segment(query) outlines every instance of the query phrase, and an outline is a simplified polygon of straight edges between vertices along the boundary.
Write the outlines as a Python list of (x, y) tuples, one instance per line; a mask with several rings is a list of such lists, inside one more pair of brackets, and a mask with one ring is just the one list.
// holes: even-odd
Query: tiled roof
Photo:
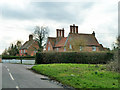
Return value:
[(84, 34), (81, 33), (77, 34), (70, 34), (70, 36), (72, 39), (76, 37), (77, 38), (78, 37), (82, 40), (84, 40), (86, 45), (94, 45), (99, 46), (99, 44), (96, 38), (93, 34)]
[(35, 40), (29, 40), (31, 41), (27, 41), (19, 48), (21, 49), (25, 49), (29, 48), (29, 46), (33, 45), (31, 44), (35, 42)]
[(48, 37), (48, 39), (52, 45), (53, 46), (55, 46), (56, 40), (56, 38), (54, 37)]
[(60, 47), (65, 45), (65, 40), (66, 42), (67, 37), (65, 37), (61, 39), (55, 46), (56, 47)]
[[(68, 40), (66, 40), (71, 38), (76, 40), (77, 37), (80, 39), (85, 41), (85, 44), (89, 46), (90, 45), (100, 46), (100, 45), (97, 40), (95, 36), (92, 34), (86, 34), (80, 33), (78, 34), (69, 34), (69, 37), (58, 37), (60, 38), (52, 37), (48, 37), (48, 39), (54, 48), (55, 47), (61, 47), (66, 45), (64, 44), (66, 44)], [(74, 41), (74, 40), (73, 39), (73, 41)]]

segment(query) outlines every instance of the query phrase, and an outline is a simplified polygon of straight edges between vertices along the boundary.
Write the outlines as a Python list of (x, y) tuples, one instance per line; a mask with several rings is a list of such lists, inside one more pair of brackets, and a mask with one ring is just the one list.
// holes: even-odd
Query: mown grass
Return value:
[(119, 84), (118, 86), (118, 79), (120, 79), (120, 74), (116, 72), (106, 71), (106, 69), (104, 65), (99, 65), (95, 66), (97, 65), (81, 64), (42, 64), (40, 65), (36, 65), (32, 67), (32, 70), (37, 71), (35, 72), (39, 73), (49, 76), (51, 78), (61, 82), (61, 83), (71, 86), (75, 88), (118, 88)]

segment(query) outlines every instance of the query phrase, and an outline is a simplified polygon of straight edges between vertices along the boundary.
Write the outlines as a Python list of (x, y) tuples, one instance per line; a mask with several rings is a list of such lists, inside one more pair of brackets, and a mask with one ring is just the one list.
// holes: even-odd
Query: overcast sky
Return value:
[(56, 35), (56, 29), (59, 28), (64, 28), (65, 30), (65, 34), (66, 38), (67, 36), (70, 31), (70, 25), (75, 24), (79, 27), (79, 33), (86, 33), (90, 34), (94, 31), (95, 31), (95, 35), (100, 44), (103, 44), (104, 47), (107, 47), (112, 48), (112, 43), (116, 41), (115, 40), (118, 34), (118, 1), (116, 0), (102, 0), (104, 1), (96, 0), (79, 0), (79, 2), (74, 0), (70, 2), (71, 1), (67, 2), (63, 0), (62, 2), (55, 2), (55, 0), (51, 2), (46, 1), (34, 0), (35, 1), (29, 0), (4, 0), (0, 1), (0, 54), (2, 53), (4, 49), (9, 47), (11, 43), (13, 43), (17, 40), (22, 40), (24, 44), (24, 42), (29, 39), (28, 38), (29, 34), (33, 33), (34, 31), (34, 26), (38, 25), (41, 26), (48, 26), (49, 30), (49, 36), (55, 37)]

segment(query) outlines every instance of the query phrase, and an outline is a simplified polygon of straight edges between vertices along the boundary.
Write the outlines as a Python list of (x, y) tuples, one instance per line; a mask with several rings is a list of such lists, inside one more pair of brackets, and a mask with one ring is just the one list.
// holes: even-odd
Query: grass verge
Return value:
[(104, 65), (83, 64), (42, 64), (40, 65), (36, 65), (32, 67), (32, 71), (33, 70), (38, 73), (46, 75), (53, 79), (54, 79), (66, 85), (73, 86), (71, 87), (78, 88), (117, 88), (119, 87), (118, 80), (119, 78), (120, 80), (120, 74), (116, 72), (106, 71), (106, 69)]

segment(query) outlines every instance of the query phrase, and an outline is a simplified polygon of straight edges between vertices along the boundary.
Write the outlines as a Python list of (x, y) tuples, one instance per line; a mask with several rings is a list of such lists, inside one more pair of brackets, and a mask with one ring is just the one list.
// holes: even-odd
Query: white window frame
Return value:
[(92, 51), (96, 51), (96, 46), (92, 46)]
[(24, 52), (25, 54), (25, 50), (24, 48)]
[(64, 53), (66, 51), (66, 47), (64, 47)]
[(50, 44), (50, 40), (49, 43), (47, 44)]
[(83, 47), (81, 46), (80, 46), (80, 50), (81, 52)]
[(48, 46), (48, 51), (50, 51), (50, 46)]
[(37, 51), (34, 51), (35, 54)]
[(22, 51), (21, 49), (21, 53), (22, 55)]
[(58, 53), (59, 49), (59, 48), (56, 49)]
[(69, 48), (72, 49), (72, 45), (70, 43)]

